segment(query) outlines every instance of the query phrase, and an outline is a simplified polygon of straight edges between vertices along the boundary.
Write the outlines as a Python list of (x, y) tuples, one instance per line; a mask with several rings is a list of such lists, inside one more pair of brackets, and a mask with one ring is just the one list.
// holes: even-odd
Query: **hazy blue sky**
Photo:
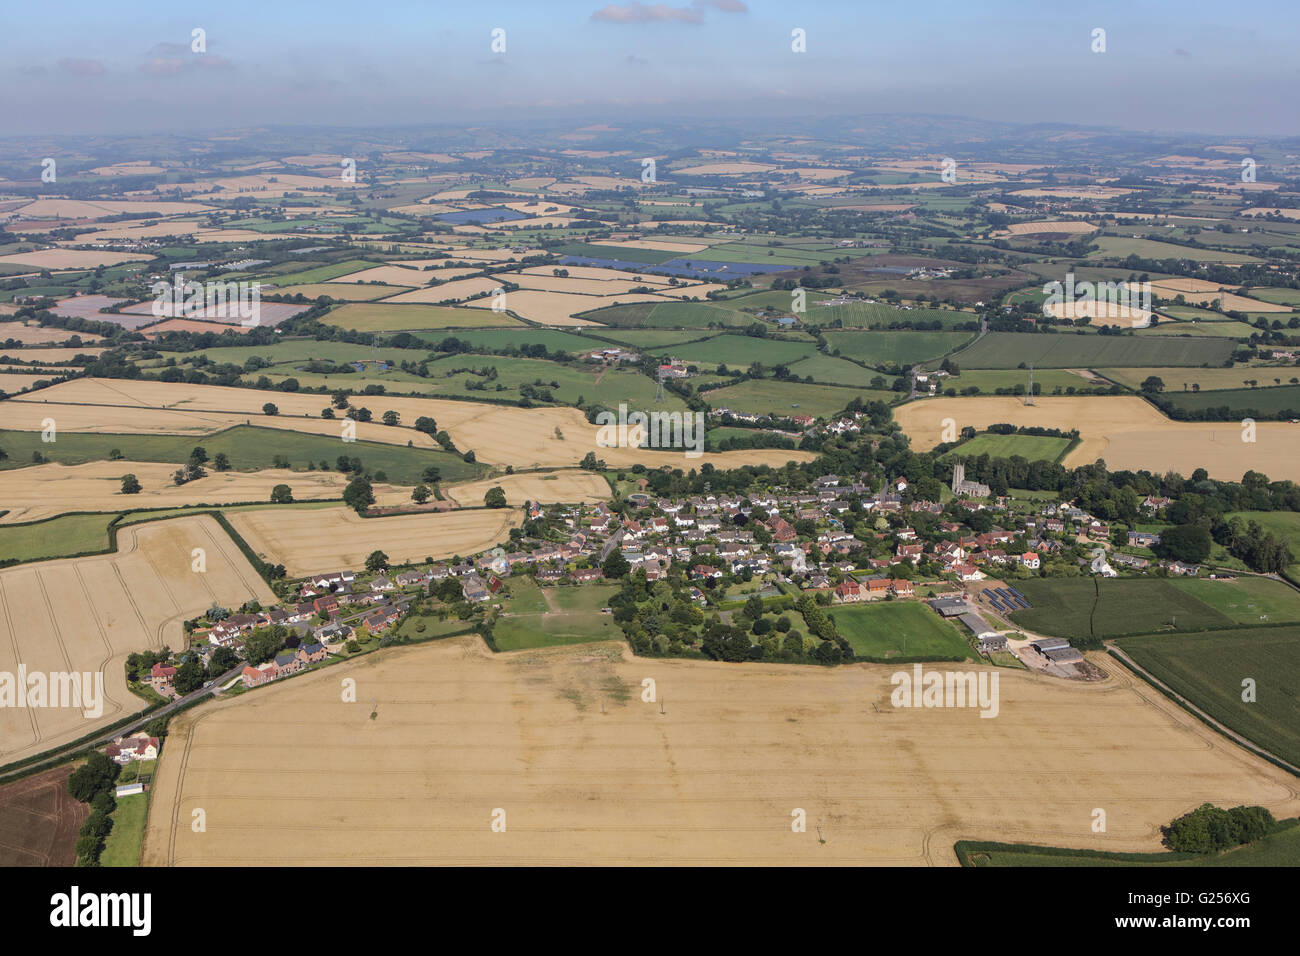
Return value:
[[(0, 33), (0, 131), (12, 133), (207, 129), (265, 124), (432, 123), (580, 115), (620, 119), (756, 114), (926, 112), (1015, 121), (1045, 121), (1208, 132), (1300, 133), (1299, 0), (1063, 2), (1059, 0), (825, 0), (679, 0), (667, 3), (607, 3), (597, 0), (501, 2), (237, 0), (187, 4), (138, 0), (125, 4), (68, 0), (56, 3), (10, 3)], [(206, 29), (207, 54), (190, 52), (191, 29)], [(791, 52), (791, 30), (806, 30), (807, 53)], [(1091, 52), (1091, 31), (1106, 29), (1107, 52)], [(491, 30), (505, 29), (506, 53), (491, 52)]]

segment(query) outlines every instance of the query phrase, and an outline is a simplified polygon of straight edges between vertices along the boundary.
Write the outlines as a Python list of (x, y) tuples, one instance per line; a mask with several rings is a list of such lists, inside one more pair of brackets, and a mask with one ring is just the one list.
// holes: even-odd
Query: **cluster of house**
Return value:
[(329, 653), (323, 645), (316, 642), (303, 644), (294, 649), (286, 649), (276, 654), (274, 659), (255, 666), (249, 665), (245, 666), (240, 675), (240, 679), (245, 687), (256, 687), (282, 677), (296, 673), (309, 666), (327, 659)]

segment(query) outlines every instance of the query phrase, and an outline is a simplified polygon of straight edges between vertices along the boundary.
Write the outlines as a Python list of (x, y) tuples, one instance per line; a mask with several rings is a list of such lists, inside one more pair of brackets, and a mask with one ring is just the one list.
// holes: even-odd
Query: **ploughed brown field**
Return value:
[[(117, 553), (21, 565), (0, 570), (0, 671), (16, 675), (21, 664), (28, 672), (103, 672), (103, 714), (89, 717), (75, 707), (0, 707), (0, 765), (64, 745), (143, 708), (146, 702), (127, 689), (123, 662), (128, 654), (150, 648), (185, 646), (182, 621), (197, 616), (215, 603), (234, 608), (251, 599), (274, 604), (274, 596), (227, 535), (210, 517), (194, 516), (126, 527), (118, 532)], [(207, 571), (194, 571), (195, 548), (203, 549)]]
[(76, 862), (75, 843), (79, 829), (91, 812), (89, 805), (77, 801), (68, 793), (67, 780), (75, 768), (70, 764), (20, 779), (0, 786), (0, 867), (72, 867)]
[[(1022, 671), (1000, 670), (999, 714), (987, 720), (975, 709), (893, 709), (890, 700), (892, 666), (860, 664), (832, 669), (632, 658), (621, 642), (492, 655), (475, 636), (374, 654), (182, 714), (173, 721), (151, 804), (143, 861), (151, 865), (546, 864), (955, 864), (953, 841), (964, 837), (1131, 851), (1159, 849), (1159, 826), (1202, 803), (1267, 805), (1278, 818), (1300, 812), (1296, 781), (1211, 731), (1102, 658), (1093, 661), (1111, 676), (1096, 684), (1072, 684)], [(1092, 833), (1093, 809), (1106, 810), (1107, 833)], [(657, 703), (641, 701), (644, 678), (656, 680)], [(356, 703), (342, 702), (343, 678), (356, 680)], [(806, 811), (807, 832), (791, 832), (795, 809)], [(196, 808), (206, 811), (206, 833), (190, 828)], [(505, 832), (491, 829), (498, 810), (505, 811)]]

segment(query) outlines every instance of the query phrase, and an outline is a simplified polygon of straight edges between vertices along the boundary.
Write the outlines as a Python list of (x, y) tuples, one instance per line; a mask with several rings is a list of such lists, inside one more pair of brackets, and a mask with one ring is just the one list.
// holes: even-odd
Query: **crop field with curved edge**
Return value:
[[(1098, 685), (1061, 682), (1022, 671), (1000, 671), (1000, 713), (986, 720), (973, 708), (893, 709), (889, 665), (857, 665), (829, 670), (788, 665), (751, 667), (708, 662), (632, 658), (621, 644), (602, 643), (494, 655), (474, 636), (370, 656), (176, 718), (156, 779), (144, 852), (145, 865), (697, 864), (702, 865), (860, 864), (957, 865), (952, 843), (959, 838), (1035, 842), (1123, 851), (1159, 850), (1159, 825), (1203, 802), (1266, 805), (1279, 818), (1300, 812), (1300, 793), (1293, 778), (1230, 743), (1105, 659), (1112, 678)], [(339, 680), (355, 677), (358, 703), (341, 703)], [(1092, 810), (1107, 808), (1108, 833), (1091, 832)], [(641, 702), (641, 681), (656, 680), (657, 703)], [(190, 830), (191, 810), (206, 810), (206, 833)], [(807, 832), (792, 832), (792, 810), (806, 811)], [(491, 831), (493, 808), (505, 810), (506, 832)], [(312, 793), (313, 811), (303, 814), (302, 793)], [(1023, 807), (1052, 807), (1051, 814), (1019, 812)]]
[(1147, 469), (1159, 474), (1172, 470), (1188, 476), (1198, 468), (1205, 468), (1212, 478), (1239, 481), (1247, 470), (1257, 470), (1276, 480), (1300, 480), (1300, 456), (1295, 452), (1300, 426), (1279, 422), (1257, 422), (1254, 442), (1243, 441), (1243, 427), (1238, 423), (1173, 422), (1143, 400), (1133, 396), (1038, 396), (1034, 406), (1025, 406), (1023, 399), (1011, 396), (978, 396), (911, 401), (895, 409), (894, 416), (917, 450), (928, 450), (941, 442), (948, 421), (955, 427), (954, 435), (967, 426), (981, 430), (998, 423), (1081, 431), (1081, 441), (1062, 461), (1066, 467), (1074, 468), (1103, 458), (1110, 469)]
[[(236, 424), (251, 424), (329, 435), (340, 435), (340, 421), (319, 418), (320, 410), (330, 403), (327, 395), (131, 380), (80, 379), (0, 402), (0, 428), (39, 431), (45, 418), (53, 418), (60, 430), (208, 434)], [(439, 448), (430, 436), (411, 427), (419, 416), (433, 417), (440, 428), (448, 431), (461, 451), (473, 450), (481, 462), (519, 467), (574, 467), (591, 451), (614, 467), (661, 462), (682, 468), (711, 462), (720, 469), (750, 464), (783, 465), (787, 460), (810, 461), (810, 452), (752, 449), (709, 454), (697, 459), (685, 459), (679, 451), (600, 446), (599, 429), (573, 407), (520, 408), (516, 406), (380, 395), (352, 397), (355, 405), (369, 408), (377, 420), (387, 409), (399, 412), (402, 426), (392, 427), (373, 422), (356, 424), (357, 439)], [(261, 407), (268, 402), (276, 405), (280, 414), (265, 416)], [(846, 404), (857, 392), (841, 388)], [(340, 442), (340, 455), (352, 447)]]
[(273, 564), (284, 564), (290, 577), (364, 566), (367, 556), (376, 549), (385, 552), (393, 564), (422, 563), (427, 556), (439, 560), (457, 555), (468, 556), (505, 542), (511, 529), (522, 521), (522, 513), (515, 508), (450, 511), (370, 518), (363, 518), (347, 507), (334, 508), (308, 509), (271, 509), (231, 513), (227, 518), (256, 554)]
[[(102, 672), (104, 695), (102, 714), (89, 718), (76, 708), (0, 708), (0, 764), (22, 759), (79, 738), (145, 707), (145, 702), (126, 688), (124, 665), (126, 655), (149, 648), (184, 647), (183, 621), (201, 614), (214, 603), (236, 607), (251, 599), (272, 603), (275, 598), (230, 538), (210, 517), (196, 516), (132, 526), (119, 531), (116, 554), (43, 562), (0, 570), (0, 672), (16, 673), (20, 664), (29, 672)], [(194, 549), (202, 549), (206, 570), (196, 572)]]

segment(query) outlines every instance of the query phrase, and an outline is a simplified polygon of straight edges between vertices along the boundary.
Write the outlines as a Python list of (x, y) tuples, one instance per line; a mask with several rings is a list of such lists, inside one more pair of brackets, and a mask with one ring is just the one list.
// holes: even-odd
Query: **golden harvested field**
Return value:
[(1149, 328), (1152, 313), (1137, 306), (1141, 300), (1135, 290), (1128, 305), (1119, 302), (1106, 302), (1098, 300), (1065, 302), (1052, 304), (1044, 304), (1044, 308), (1047, 313), (1056, 317), (1075, 318), (1088, 317), (1097, 324), (1116, 325), (1125, 328)]
[[(598, 309), (617, 304), (666, 301), (663, 297), (649, 294), (630, 294), (598, 296), (522, 289), (510, 292), (506, 296), (506, 308), (523, 318), (543, 325), (564, 326), (577, 326), (600, 325), (596, 322), (574, 317), (576, 313)], [(491, 309), (492, 298), (466, 303), (469, 308)]]
[(1202, 467), (1214, 478), (1238, 481), (1247, 470), (1261, 471), (1274, 480), (1300, 480), (1300, 458), (1295, 449), (1300, 427), (1281, 422), (1258, 422), (1255, 443), (1242, 442), (1243, 429), (1236, 423), (1173, 422), (1140, 398), (1129, 396), (1040, 396), (1033, 407), (1012, 396), (980, 396), (966, 398), (942, 398), (907, 403), (895, 409), (894, 416), (917, 450), (928, 450), (940, 442), (945, 420), (951, 419), (958, 432), (967, 425), (980, 429), (996, 423), (1080, 430), (1082, 441), (1062, 462), (1068, 467), (1077, 467), (1103, 458), (1110, 469), (1146, 469), (1158, 474), (1173, 470), (1185, 476)]
[(1018, 223), (1012, 224), (1001, 235), (1027, 235), (1049, 233), (1085, 234), (1097, 230), (1097, 226), (1091, 223), (1071, 220), (1072, 221), (1042, 221)]
[(1300, 208), (1274, 207), (1262, 207), (1257, 206), (1243, 209), (1238, 215), (1247, 216), (1264, 216), (1270, 214), (1280, 215), (1282, 218), (1291, 219), (1300, 219)]
[(442, 487), (443, 494), (465, 507), (481, 505), (488, 490), (499, 485), (505, 493), (509, 505), (521, 507), (526, 501), (538, 501), (544, 504), (605, 501), (611, 497), (610, 485), (599, 475), (583, 471), (562, 471), (551, 473), (513, 474)]
[(642, 286), (659, 289), (668, 287), (631, 280), (623, 280), (612, 278), (582, 278), (535, 274), (531, 275), (504, 274), (495, 278), (494, 283), (499, 286), (502, 281), (512, 281), (526, 289), (552, 292), (602, 296), (607, 295), (629, 295), (631, 289)]
[(126, 262), (145, 260), (150, 257), (146, 255), (95, 250), (51, 249), (24, 253), (17, 253), (0, 257), (0, 264), (15, 264), (40, 269), (62, 270), (94, 268), (101, 265), (108, 266), (116, 265)]
[[(286, 469), (271, 469), (255, 472), (209, 472), (206, 477), (177, 486), (171, 477), (178, 466), (170, 463), (117, 461), (98, 461), (72, 466), (56, 463), (0, 471), (0, 499), (10, 511), (0, 518), (0, 524), (32, 521), (74, 511), (110, 511), (127, 508), (174, 507), (191, 504), (224, 504), (269, 501), (271, 489), (283, 482), (291, 487), (295, 500), (340, 499), (349, 477), (335, 472), (296, 472)], [(383, 484), (374, 486), (380, 504), (400, 504), (409, 500), (409, 490)], [(121, 494), (121, 476), (135, 473), (143, 491), (134, 495)]]
[[(178, 649), (186, 644), (181, 623), (216, 603), (236, 607), (253, 598), (270, 604), (275, 598), (232, 541), (210, 517), (196, 516), (126, 527), (119, 532), (116, 554), (36, 563), (0, 570), (0, 671), (15, 673), (20, 663), (30, 672), (102, 671), (105, 697), (102, 715), (90, 719), (74, 708), (0, 708), (0, 763), (6, 763), (70, 742), (143, 708), (145, 701), (127, 691), (123, 661), (129, 653), (165, 645)], [(206, 572), (192, 571), (194, 548), (205, 550)]]
[(672, 172), (679, 175), (725, 175), (759, 173), (770, 171), (776, 168), (772, 165), (748, 162), (720, 162), (677, 169)]
[(694, 254), (710, 247), (710, 243), (698, 242), (688, 242), (664, 240), (611, 240), (600, 243), (604, 245), (624, 248), (645, 249), (673, 252), (681, 254)]
[(1129, 194), (1135, 190), (1123, 188), (1089, 185), (1071, 187), (1032, 188), (1013, 191), (1012, 195), (1034, 198), (1100, 199), (1108, 199)]
[[(493, 655), (473, 636), (371, 655), (177, 716), (154, 785), (143, 855), (144, 865), (461, 865), (850, 864), (957, 865), (952, 846), (956, 839), (992, 839), (1125, 851), (1159, 850), (1159, 826), (1204, 802), (1266, 805), (1279, 819), (1300, 812), (1295, 780), (1211, 731), (1102, 657), (1095, 662), (1112, 676), (1100, 684), (1073, 684), (1021, 671), (1000, 670), (1000, 714), (991, 720), (968, 708), (894, 710), (889, 700), (893, 667), (861, 664), (831, 669), (631, 658), (622, 644), (607, 643)], [(356, 679), (358, 703), (341, 702), (340, 680)], [(641, 701), (641, 680), (653, 677), (660, 705)], [(1106, 809), (1108, 833), (1091, 832), (1095, 807)], [(206, 813), (206, 833), (190, 829), (195, 807)], [(806, 811), (806, 832), (792, 832), (794, 809)], [(505, 832), (491, 831), (496, 810), (505, 811)]]
[(39, 381), (47, 381), (61, 373), (45, 374), (33, 374), (0, 372), (0, 392), (14, 394), (25, 388), (29, 388)]
[(501, 280), (488, 277), (477, 277), (450, 281), (430, 288), (418, 288), (413, 291), (390, 296), (385, 302), (398, 303), (435, 303), (467, 299), (471, 296), (492, 292), (502, 287)]
[[(45, 418), (53, 418), (57, 431), (98, 433), (207, 435), (241, 424), (255, 424), (264, 427), (341, 437), (341, 421), (320, 419), (318, 415), (297, 417), (265, 416), (259, 410), (254, 413), (227, 413), (180, 410), (143, 409), (138, 406), (104, 406), (46, 403), (40, 400), (45, 390), (25, 394), (0, 402), (0, 428), (24, 431), (42, 431)], [(395, 429), (371, 422), (356, 424), (355, 436), (360, 441), (373, 441), (404, 445), (409, 440), (422, 447), (438, 448), (432, 438), (410, 429)]]
[[(25, 345), (42, 345), (67, 341), (74, 333), (64, 329), (49, 327), (29, 326), (17, 321), (0, 322), (0, 342), (13, 339)], [(94, 335), (80, 334), (81, 341), (90, 343), (101, 341), (100, 337)], [(69, 358), (81, 351), (98, 353), (103, 351), (103, 348), (97, 350), (89, 349), (69, 349)], [(43, 360), (45, 351), (41, 352)]]
[(345, 568), (364, 568), (366, 557), (375, 550), (383, 550), (394, 564), (422, 562), (427, 555), (439, 560), (457, 555), (471, 555), (506, 541), (510, 529), (522, 523), (522, 512), (513, 508), (436, 512), (363, 519), (348, 507), (307, 509), (267, 509), (230, 513), (227, 518), (255, 552), (272, 563), (284, 564), (291, 578)]
[(1189, 304), (1204, 304), (1220, 302), (1225, 310), (1233, 310), (1267, 312), (1291, 312), (1291, 306), (1266, 302), (1226, 291), (1226, 287), (1204, 280), (1181, 278), (1164, 279), (1150, 282), (1152, 292), (1162, 298), (1172, 299), (1181, 294)]
[[(0, 402), (0, 429), (41, 430), (43, 417), (53, 417), (61, 431), (203, 434), (246, 422), (319, 434), (340, 435), (340, 421), (320, 419), (319, 412), (326, 403), (321, 395), (137, 380), (79, 379)], [(685, 459), (680, 453), (632, 448), (603, 448), (597, 445), (598, 426), (588, 423), (583, 413), (573, 407), (523, 408), (483, 403), (387, 396), (369, 400), (372, 412), (397, 411), (406, 426), (421, 416), (432, 416), (463, 450), (473, 449), (481, 462), (519, 467), (575, 467), (590, 450), (615, 467), (665, 462), (692, 468), (709, 461), (719, 468), (734, 468), (744, 464), (783, 465), (787, 460), (810, 461), (812, 453), (771, 449), (751, 449), (707, 454), (697, 459)], [(408, 427), (390, 427), (371, 422), (357, 424), (356, 438), (400, 444), (410, 440), (423, 447), (438, 447), (428, 435)], [(278, 405), (281, 414), (267, 417), (260, 409), (268, 400)]]
[(212, 211), (212, 207), (202, 203), (159, 200), (144, 200), (124, 201), (57, 199), (37, 199), (18, 210), (23, 218), (32, 219), (60, 218), (69, 219), (97, 219), (127, 213), (141, 213), (154, 212), (164, 216), (181, 214), (204, 213)]

